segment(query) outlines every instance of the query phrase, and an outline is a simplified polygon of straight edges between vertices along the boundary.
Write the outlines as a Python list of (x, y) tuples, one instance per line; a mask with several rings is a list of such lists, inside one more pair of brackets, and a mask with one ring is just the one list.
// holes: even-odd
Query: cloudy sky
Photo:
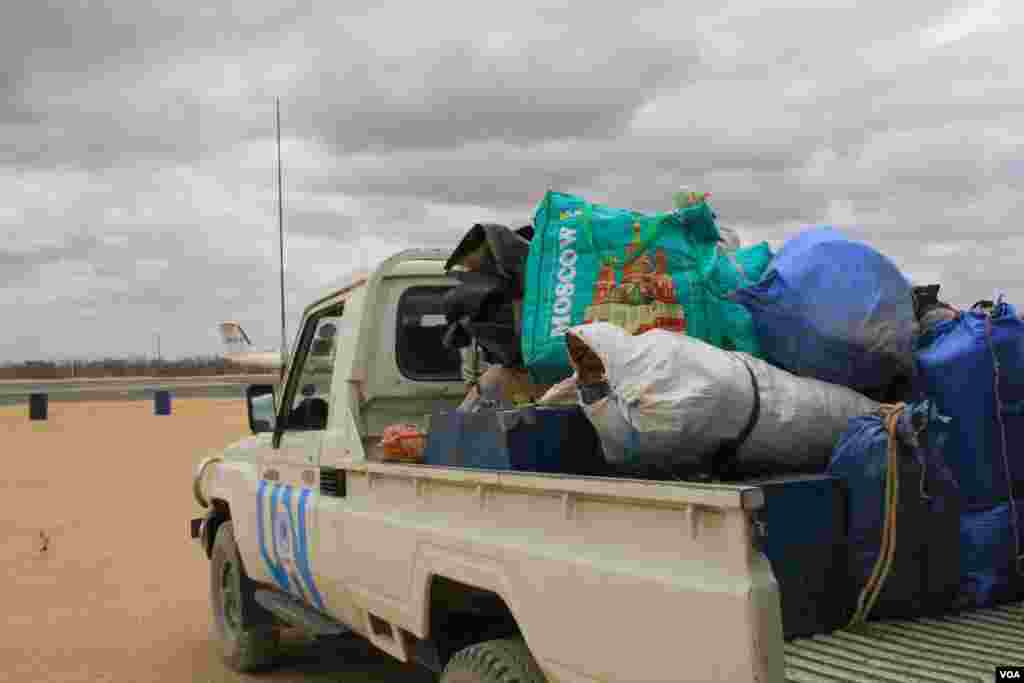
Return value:
[(1000, 289), (1024, 305), (1021, 271), (1024, 165), (1023, 11), (1017, 2), (795, 2), (607, 3), (622, 9), (604, 9), (589, 1), (556, 10), (520, 2), (375, 2), (373, 9), (332, 2), (78, 0), (9, 0), (0, 11), (0, 189), (0, 361), (152, 352), (159, 331), (165, 356), (217, 352), (216, 322), (238, 318), (258, 346), (273, 347), (279, 340), (274, 98), (282, 98), (288, 328), (293, 335), (301, 306), (392, 252), (408, 246), (450, 247), (477, 220), (523, 225), (547, 188), (584, 194), (593, 201), (642, 210), (668, 210), (672, 191), (681, 185), (710, 190), (722, 219), (748, 242), (767, 240), (776, 247), (805, 225), (830, 222), (887, 253), (918, 283), (940, 282), (947, 299), (966, 306)]

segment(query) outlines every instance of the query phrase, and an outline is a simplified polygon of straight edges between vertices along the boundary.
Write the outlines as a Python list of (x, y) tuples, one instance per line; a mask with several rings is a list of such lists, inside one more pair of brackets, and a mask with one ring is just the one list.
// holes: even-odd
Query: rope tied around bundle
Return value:
[(888, 435), (883, 525), (879, 555), (874, 565), (872, 573), (859, 595), (857, 608), (847, 627), (852, 627), (862, 624), (867, 620), (871, 610), (881, 593), (892, 566), (895, 555), (897, 510), (899, 499), (899, 448), (898, 431), (899, 421), (907, 405), (900, 403), (893, 405), (882, 405), (879, 409), (879, 414), (883, 421)]

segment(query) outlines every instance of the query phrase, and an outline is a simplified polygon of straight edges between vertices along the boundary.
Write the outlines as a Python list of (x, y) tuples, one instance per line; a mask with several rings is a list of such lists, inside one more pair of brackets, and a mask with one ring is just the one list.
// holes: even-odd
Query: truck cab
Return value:
[[(758, 486), (509, 472), (384, 462), (379, 441), (386, 426), (408, 422), (428, 430), (430, 417), (439, 407), (455, 408), (465, 396), (461, 354), (442, 345), (445, 323), (441, 296), (458, 283), (444, 273), (445, 251), (409, 250), (387, 259), (372, 274), (307, 306), (281, 384), (248, 387), (246, 400), (252, 435), (199, 462), (194, 481), (195, 498), (208, 512), (192, 522), (191, 532), (210, 559), (212, 610), (226, 664), (239, 671), (256, 671), (271, 665), (281, 625), (299, 626), (319, 636), (359, 635), (400, 661), (415, 661), (438, 674), (442, 683), (496, 683), (512, 680), (557, 683), (674, 683), (690, 681), (877, 680), (862, 676), (788, 677), (821, 658), (819, 645), (784, 643), (778, 583), (756, 540), (753, 517), (765, 500)], [(976, 644), (971, 672), (992, 665), (983, 645)], [(829, 657), (872, 659), (853, 646)], [(1002, 639), (1020, 652), (1020, 638)]]

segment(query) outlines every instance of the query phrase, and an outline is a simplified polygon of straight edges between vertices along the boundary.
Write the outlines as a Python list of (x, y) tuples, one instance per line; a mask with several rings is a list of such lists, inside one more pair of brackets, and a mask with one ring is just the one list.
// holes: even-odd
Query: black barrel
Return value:
[(155, 392), (154, 401), (155, 415), (171, 415), (171, 396), (169, 391), (165, 390), (159, 390)]
[(48, 413), (48, 395), (45, 393), (31, 393), (29, 403), (29, 416), (30, 420), (46, 420)]

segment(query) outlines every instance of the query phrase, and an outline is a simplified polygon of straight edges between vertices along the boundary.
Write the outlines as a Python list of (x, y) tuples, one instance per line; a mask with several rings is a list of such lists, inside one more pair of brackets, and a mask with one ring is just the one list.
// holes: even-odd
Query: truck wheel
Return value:
[(253, 618), (263, 614), (263, 610), (253, 599), (254, 584), (245, 573), (233, 534), (233, 523), (225, 520), (218, 528), (211, 555), (211, 601), (213, 613), (214, 628), (221, 644), (223, 658), (230, 668), (239, 672), (251, 672), (266, 668), (272, 661), (277, 650), (278, 632), (268, 619), (255, 624)]
[(476, 644), (461, 650), (453, 656), (444, 670), (440, 683), (546, 683), (546, 679), (524, 642), (520, 639), (499, 639)]

